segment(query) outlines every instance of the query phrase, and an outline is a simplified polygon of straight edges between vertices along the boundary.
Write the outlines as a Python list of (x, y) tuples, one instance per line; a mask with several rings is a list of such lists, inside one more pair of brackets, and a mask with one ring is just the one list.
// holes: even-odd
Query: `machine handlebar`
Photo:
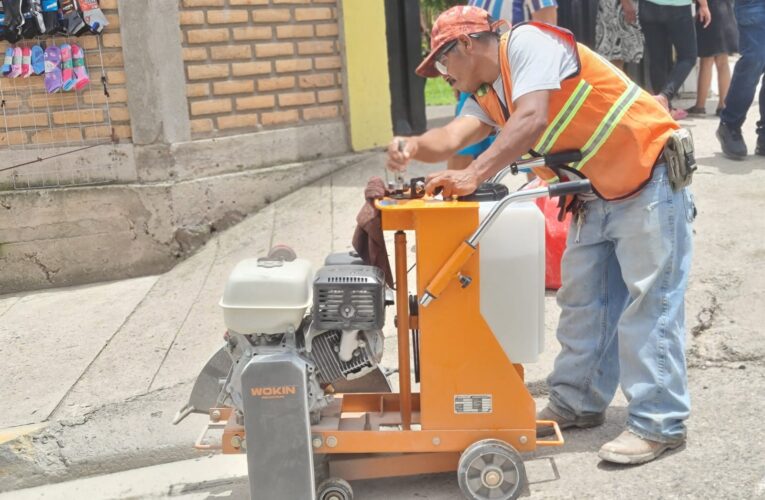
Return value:
[(515, 175), (521, 171), (529, 172), (534, 168), (548, 166), (557, 166), (580, 161), (582, 158), (582, 153), (578, 150), (569, 150), (561, 152), (523, 159), (519, 159), (503, 169), (488, 180), (491, 182), (499, 182), (509, 173)]
[(544, 156), (545, 164), (548, 165), (560, 165), (564, 164), (577, 162), (582, 160), (582, 155), (581, 151), (577, 150), (570, 150), (552, 154), (548, 154)]
[(569, 195), (590, 193), (592, 190), (590, 180), (582, 180), (572, 181), (550, 185), (549, 188), (549, 197), (564, 196)]

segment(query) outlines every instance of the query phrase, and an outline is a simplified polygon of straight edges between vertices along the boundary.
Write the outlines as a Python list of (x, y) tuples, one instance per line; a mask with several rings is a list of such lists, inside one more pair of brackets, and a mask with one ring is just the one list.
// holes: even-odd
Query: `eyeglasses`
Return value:
[(456, 47), (459, 40), (455, 39), (444, 46), (437, 56), (435, 58), (435, 67), (439, 73), (445, 76), (449, 73), (448, 72), (445, 61), (445, 58), (449, 51)]
[[(443, 46), (436, 57), (434, 65), (438, 72), (445, 76), (448, 74), (445, 58), (449, 52), (457, 46), (459, 40), (455, 39)], [(489, 31), (485, 32), (473, 33), (467, 35), (471, 38), (478, 39), (487, 34), (498, 36), (498, 32)]]

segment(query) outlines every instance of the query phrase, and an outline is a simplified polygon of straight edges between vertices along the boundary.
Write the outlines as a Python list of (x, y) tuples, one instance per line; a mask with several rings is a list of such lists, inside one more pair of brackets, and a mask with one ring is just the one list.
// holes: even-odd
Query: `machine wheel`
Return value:
[(461, 490), (468, 500), (507, 500), (516, 499), (522, 491), (526, 482), (525, 466), (519, 453), (511, 446), (503, 441), (492, 439), (475, 442), (463, 452), (458, 465), (458, 481)]
[(353, 500), (353, 494), (351, 486), (345, 480), (337, 478), (330, 478), (321, 483), (317, 489), (317, 500)]

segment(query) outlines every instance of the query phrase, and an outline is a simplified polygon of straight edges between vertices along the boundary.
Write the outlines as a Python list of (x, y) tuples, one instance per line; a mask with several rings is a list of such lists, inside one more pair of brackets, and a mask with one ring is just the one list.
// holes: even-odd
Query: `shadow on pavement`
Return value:
[(757, 170), (765, 170), (765, 156), (749, 155), (743, 160), (732, 160), (727, 158), (721, 153), (715, 153), (711, 156), (696, 158), (697, 163), (706, 166), (717, 168), (722, 173), (728, 175), (745, 175)]

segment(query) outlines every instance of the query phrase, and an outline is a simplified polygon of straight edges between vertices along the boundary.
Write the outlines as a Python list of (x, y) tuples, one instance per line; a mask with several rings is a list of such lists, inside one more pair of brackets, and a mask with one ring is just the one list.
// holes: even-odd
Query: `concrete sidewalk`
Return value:
[[(169, 423), (188, 395), (194, 379), (210, 354), (219, 347), (224, 328), (218, 302), (229, 271), (242, 258), (264, 255), (273, 244), (285, 243), (319, 267), (328, 253), (349, 249), (357, 211), (363, 201), (363, 187), (371, 175), (384, 175), (384, 154), (359, 154), (355, 164), (292, 193), (210, 240), (201, 250), (166, 274), (103, 284), (0, 297), (0, 391), (0, 491), (196, 457), (192, 444), (207, 418), (193, 415), (176, 428)], [(765, 320), (765, 243), (760, 215), (765, 208), (765, 159), (753, 156), (741, 163), (721, 158), (714, 134), (716, 119), (687, 120), (696, 138), (700, 168), (694, 186), (700, 215), (696, 222), (696, 254), (687, 307), (689, 364), (695, 409), (691, 420), (689, 449), (641, 469), (614, 472), (597, 467), (596, 448), (618, 432), (625, 416), (625, 403), (620, 394), (609, 414), (608, 425), (596, 431), (575, 433), (565, 448), (538, 457), (556, 457), (559, 477), (575, 478), (581, 489), (554, 479), (539, 482), (536, 491), (550, 497), (583, 495), (619, 476), (638, 493), (648, 480), (664, 481), (666, 495), (723, 492), (723, 496), (751, 497), (765, 474), (765, 444), (757, 437), (765, 379), (765, 340), (760, 332)], [(545, 398), (545, 379), (558, 349), (554, 334), (558, 311), (552, 293), (546, 300), (547, 349), (541, 362), (527, 367), (528, 382), (535, 396)], [(372, 482), (363, 487), (371, 498), (407, 498), (417, 491), (417, 481)], [(387, 341), (384, 364), (394, 365), (395, 341)], [(418, 174), (440, 166), (414, 166), (409, 172)], [(694, 477), (685, 478), (675, 467), (687, 467)], [(537, 479), (549, 473), (549, 464), (540, 466)], [(385, 336), (395, 336), (390, 321)], [(678, 491), (687, 479), (696, 483)], [(510, 178), (511, 185), (518, 186), (520, 179)], [(607, 491), (619, 495), (613, 484)], [(753, 146), (753, 135), (745, 136)]]

